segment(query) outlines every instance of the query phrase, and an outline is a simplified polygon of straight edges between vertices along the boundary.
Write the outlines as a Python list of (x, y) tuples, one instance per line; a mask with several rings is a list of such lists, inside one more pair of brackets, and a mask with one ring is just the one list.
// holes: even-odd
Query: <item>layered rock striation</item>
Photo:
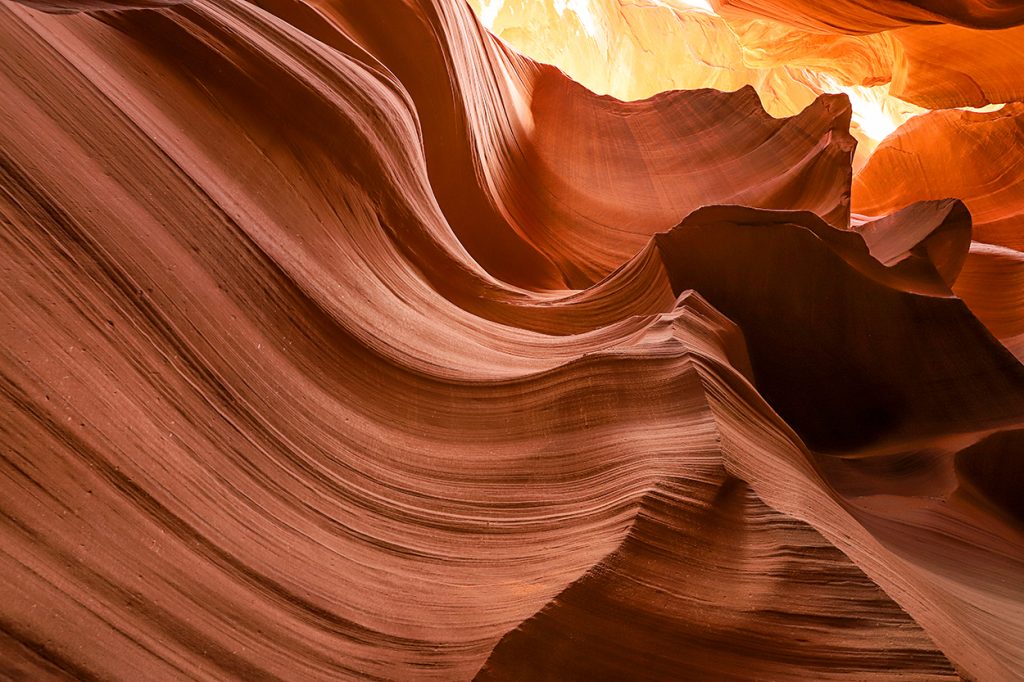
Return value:
[[(1024, 539), (1019, 494), (1024, 379), (1017, 165), (1020, 111), (923, 113), (886, 138), (855, 176), (850, 99), (826, 92), (786, 119), (768, 115), (755, 88), (670, 90), (631, 102), (593, 93), (555, 68), (524, 57), (487, 31), (467, 4), (450, 0), (191, 0), (168, 7), (82, 2), (0, 4), (0, 261), (3, 274), (0, 415), (0, 672), (15, 679), (921, 679), (1015, 680), (1024, 675)], [(931, 21), (923, 29), (1016, 30), (1013, 7), (925, 4), (911, 16), (888, 11), (876, 10), (885, 29)]]

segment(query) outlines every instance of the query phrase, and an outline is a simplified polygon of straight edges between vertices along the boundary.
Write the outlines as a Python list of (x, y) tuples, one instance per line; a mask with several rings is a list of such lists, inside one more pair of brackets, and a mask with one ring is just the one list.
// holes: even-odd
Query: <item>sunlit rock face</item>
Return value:
[[(512, 47), (536, 59), (555, 65), (592, 90), (626, 100), (641, 99), (669, 89), (709, 87), (728, 90), (751, 84), (759, 94), (766, 110), (774, 116), (790, 116), (804, 109), (815, 96), (824, 93), (846, 93), (853, 106), (853, 133), (859, 142), (855, 168), (860, 168), (877, 144), (907, 120), (932, 108), (975, 107), (1024, 99), (1024, 91), (1013, 67), (1024, 62), (1024, 29), (983, 31), (955, 26), (926, 26), (906, 28), (909, 24), (934, 22), (924, 10), (889, 15), (875, 11), (857, 12), (845, 6), (828, 9), (826, 15), (836, 20), (850, 11), (853, 27), (828, 29), (823, 20), (813, 21), (797, 11), (770, 10), (749, 2), (686, 2), (682, 0), (629, 1), (625, 0), (469, 0), (483, 23)], [(872, 23), (871, 17), (885, 17), (885, 23)]]
[(1017, 2), (750, 0), (704, 4), (665, 0), (336, 0), (0, 1), (0, 475), (0, 677), (16, 679), (561, 680), (1018, 680), (1024, 678), (1024, 521), (1020, 502), (1024, 429), (1024, 114)]
[(859, 0), (830, 0), (823, 2), (812, 0), (711, 0), (718, 9), (744, 11), (754, 16), (769, 18), (797, 27), (817, 32), (855, 34), (874, 33), (919, 24), (948, 24), (980, 29), (993, 29), (1008, 28), (1024, 24), (1024, 7), (1015, 0), (876, 0), (870, 3)]

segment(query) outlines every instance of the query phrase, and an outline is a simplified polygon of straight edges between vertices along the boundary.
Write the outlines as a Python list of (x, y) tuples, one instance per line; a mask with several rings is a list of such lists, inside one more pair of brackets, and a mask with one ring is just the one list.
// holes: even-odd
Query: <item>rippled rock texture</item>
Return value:
[[(641, 88), (616, 100), (520, 54), (493, 34), (502, 4), (446, 0), (244, 0), (3, 2), (0, 6), (0, 325), (0, 676), (16, 679), (675, 679), (1016, 680), (1024, 676), (1024, 292), (1021, 68), (1019, 3), (822, 1), (664, 2), (599, 4), (555, 2), (533, 30), (598, 16), (623, 45), (682, 45), (708, 64), (665, 85), (666, 67), (645, 59), (591, 74)], [(872, 138), (864, 101), (900, 112)], [(936, 65), (926, 54), (955, 49), (970, 57)]]

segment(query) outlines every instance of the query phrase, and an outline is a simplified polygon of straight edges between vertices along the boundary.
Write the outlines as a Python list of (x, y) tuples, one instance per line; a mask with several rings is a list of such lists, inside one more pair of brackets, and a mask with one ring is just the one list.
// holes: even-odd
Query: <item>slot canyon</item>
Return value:
[(907, 680), (1021, 681), (1024, 672), (1024, 4), (1018, 0), (0, 0), (0, 678), (15, 680)]

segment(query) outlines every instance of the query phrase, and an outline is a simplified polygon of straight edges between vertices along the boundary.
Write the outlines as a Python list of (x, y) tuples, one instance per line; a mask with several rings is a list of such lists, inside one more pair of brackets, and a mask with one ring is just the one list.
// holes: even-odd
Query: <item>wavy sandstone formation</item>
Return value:
[(878, 0), (868, 3), (861, 0), (827, 0), (823, 2), (811, 0), (710, 0), (720, 10), (737, 9), (821, 32), (854, 34), (877, 32), (915, 24), (945, 23), (981, 29), (1001, 29), (1024, 24), (1024, 7), (1014, 0)]
[[(903, 31), (1012, 29), (1024, 20), (1014, 3), (889, 2), (849, 16), (859, 3), (742, 2), (746, 20), (660, 1), (679, 20), (728, 32), (733, 59), (762, 59), (753, 82), (709, 81), (694, 71), (684, 87), (631, 102), (596, 93), (494, 38), (461, 0), (190, 0), (180, 3), (0, 3), (0, 236), (2, 243), (0, 674), (15, 679), (927, 679), (1015, 680), (1024, 676), (1024, 511), (1020, 508), (1024, 422), (1024, 257), (1021, 253), (1021, 105), (985, 112), (903, 110), (917, 115), (853, 164), (859, 101), (820, 88), (824, 76), (847, 88), (896, 84)], [(806, 107), (776, 119), (764, 69), (803, 85)], [(975, 92), (958, 92), (949, 106), (979, 105)], [(801, 26), (790, 34), (756, 12)], [(917, 83), (948, 82), (930, 70)]]

